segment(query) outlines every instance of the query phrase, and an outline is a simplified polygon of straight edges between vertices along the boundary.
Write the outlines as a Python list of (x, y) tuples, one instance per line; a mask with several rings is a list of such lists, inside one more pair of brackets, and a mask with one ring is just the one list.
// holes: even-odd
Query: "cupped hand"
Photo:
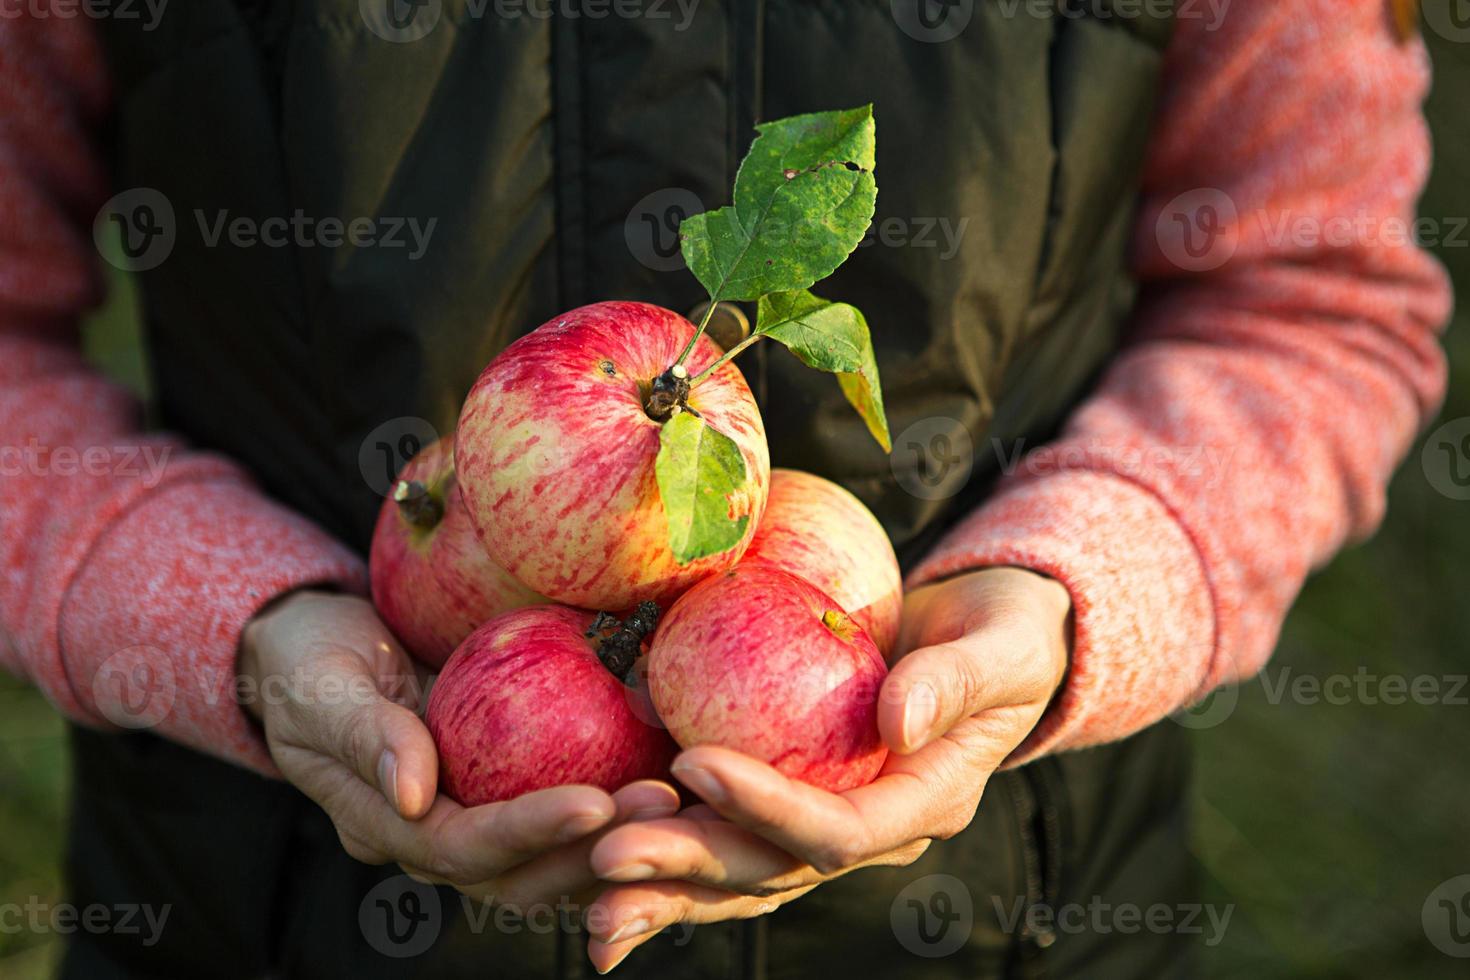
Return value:
[(912, 864), (935, 838), (951, 838), (971, 823), (989, 778), (1035, 727), (1065, 675), (1069, 654), (1071, 596), (1058, 582), (1020, 568), (996, 568), (963, 575), (918, 589), (906, 598), (899, 650), (907, 650), (888, 675), (878, 701), (878, 727), (891, 753), (875, 782), (838, 795), (789, 779), (765, 763), (728, 749), (704, 745), (681, 753), (672, 767), (676, 777), (705, 801), (673, 817), (620, 827), (604, 834), (591, 851), (592, 870), (612, 885), (597, 900), (588, 955), (601, 973), (609, 970), (659, 930), (677, 923), (697, 924), (763, 915), (837, 876), (865, 866)]
[(438, 757), (432, 737), (419, 716), (428, 675), (408, 657), (366, 599), (307, 590), (294, 593), (265, 609), (244, 630), (238, 667), (251, 688), (245, 706), (262, 723), (271, 755), (286, 778), (325, 810), (350, 856), (371, 864), (397, 863), (420, 880), (451, 884), (470, 895), (521, 908), (583, 894), (595, 883), (589, 869), (589, 854), (598, 831), (621, 822), (669, 816), (678, 810), (678, 794), (667, 784), (650, 780), (632, 784), (611, 795), (592, 786), (559, 786), (503, 802), (467, 808), (437, 793)]

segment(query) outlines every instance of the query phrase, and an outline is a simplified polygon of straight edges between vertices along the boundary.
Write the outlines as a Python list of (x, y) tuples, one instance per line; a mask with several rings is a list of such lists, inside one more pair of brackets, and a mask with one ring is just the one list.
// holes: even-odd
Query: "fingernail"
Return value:
[(605, 944), (611, 945), (623, 940), (633, 938), (650, 931), (651, 926), (648, 920), (643, 918), (638, 918), (627, 923), (620, 927), (605, 940)]
[(604, 967), (598, 969), (599, 975), (605, 975), (621, 964), (633, 950), (630, 948), (619, 955)]
[(400, 808), (397, 783), (398, 763), (396, 755), (391, 749), (387, 749), (381, 754), (377, 769), (377, 773), (380, 790), (397, 812)]
[(604, 825), (607, 821), (605, 817), (599, 814), (579, 814), (568, 819), (561, 826), (557, 835), (558, 842), (568, 843), (581, 838)]
[(725, 789), (716, 777), (708, 771), (701, 768), (676, 765), (670, 768), (672, 773), (682, 783), (710, 804), (722, 803), (726, 797)]
[(910, 750), (917, 749), (924, 744), (937, 717), (937, 703), (934, 691), (927, 683), (919, 682), (911, 689), (905, 700), (901, 730), (905, 747)]
[(610, 870), (603, 876), (605, 880), (619, 882), (629, 882), (651, 880), (656, 876), (656, 870), (652, 865), (641, 862), (633, 862)]

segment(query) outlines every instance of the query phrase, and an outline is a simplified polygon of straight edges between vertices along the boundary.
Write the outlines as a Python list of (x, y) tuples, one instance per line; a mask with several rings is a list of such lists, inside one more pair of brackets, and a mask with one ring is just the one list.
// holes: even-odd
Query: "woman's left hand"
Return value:
[(912, 864), (935, 838), (951, 838), (971, 823), (989, 777), (1034, 728), (1064, 677), (1068, 662), (1070, 595), (1058, 582), (1021, 568), (995, 568), (967, 574), (917, 589), (906, 598), (898, 650), (907, 650), (885, 679), (878, 705), (878, 729), (892, 752), (875, 782), (837, 795), (786, 777), (768, 765), (733, 750), (704, 745), (681, 753), (672, 767), (675, 776), (705, 801), (675, 817), (624, 826), (608, 832), (592, 851), (592, 871), (613, 884), (588, 911), (589, 956), (604, 974), (662, 928), (680, 923), (701, 924), (766, 914), (830, 879), (863, 866)]

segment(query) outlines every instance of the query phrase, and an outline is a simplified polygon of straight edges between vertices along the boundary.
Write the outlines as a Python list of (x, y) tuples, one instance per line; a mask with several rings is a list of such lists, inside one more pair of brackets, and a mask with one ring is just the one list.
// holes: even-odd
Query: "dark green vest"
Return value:
[[(461, 399), (484, 364), (510, 340), (572, 305), (633, 297), (687, 312), (703, 295), (673, 254), (678, 216), (724, 203), (756, 120), (873, 101), (878, 122), (879, 205), (869, 242), (819, 291), (862, 307), (871, 322), (896, 449), (891, 461), (872, 443), (830, 379), (809, 373), (785, 352), (758, 349), (741, 363), (766, 409), (773, 465), (799, 466), (843, 482), (874, 508), (902, 549), (969, 506), (1002, 456), (991, 441), (1038, 435), (1070, 405), (1111, 350), (1132, 296), (1123, 261), (1167, 21), (1038, 14), (1036, 0), (937, 3), (933, 0), (700, 0), (691, 17), (672, 0), (643, 0), (641, 18), (618, 18), (615, 5), (555, 0), (556, 17), (532, 16), (551, 0), (509, 1), (403, 4), (405, 41), (384, 41), (365, 20), (359, 0), (263, 3), (193, 0), (170, 9), (152, 32), (111, 20), (109, 52), (118, 82), (117, 187), (156, 187), (171, 203), (178, 235), (166, 261), (142, 275), (163, 422), (242, 461), (280, 498), (360, 547), (366, 544), (380, 498), (359, 471), (365, 438), (393, 419), (420, 418), (449, 433)], [(232, 242), (228, 223), (299, 216), (313, 227), (283, 247)], [(370, 219), (379, 243), (355, 245), (320, 232), (322, 219)], [(407, 221), (432, 230), (419, 250)]]
[[(141, 275), (159, 411), (164, 424), (245, 464), (274, 496), (364, 549), (385, 485), (369, 461), (429, 429), (451, 433), (461, 400), (481, 368), (510, 340), (565, 309), (596, 300), (634, 297), (687, 312), (704, 297), (679, 262), (674, 229), (681, 214), (724, 204), (757, 120), (874, 102), (880, 192), (872, 237), (818, 293), (859, 305), (871, 322), (895, 446), (892, 460), (878, 451), (832, 380), (761, 344), (739, 361), (765, 410), (773, 466), (799, 466), (845, 483), (878, 513), (908, 562), (981, 497), (1014, 439), (1042, 439), (1112, 353), (1133, 298), (1124, 259), (1168, 22), (1142, 12), (1158, 4), (1094, 2), (1061, 8), (1031, 0), (420, 0), (179, 1), (148, 31), (140, 21), (100, 20), (118, 93), (113, 159), (117, 188), (153, 187), (169, 201), (176, 235), (166, 260)], [(989, 899), (1055, 902), (1062, 880), (1111, 894), (1103, 867), (1122, 868), (1182, 784), (1171, 738), (1052, 760), (994, 779), (973, 829), (929, 852), (920, 868), (853, 876), (818, 890), (759, 929), (702, 928), (696, 952), (667, 948), (663, 976), (811, 975), (837, 947), (880, 976), (921, 966), (938, 975), (983, 976), (1038, 967), (1050, 938), (1000, 927)], [(266, 948), (236, 953), (242, 977), (266, 963), (300, 976), (415, 973), (425, 962), (384, 958), (365, 946), (357, 904), (376, 877), (343, 859), (321, 817), (288, 791), (159, 743), (82, 736), (75, 852), (81, 891), (147, 892), (87, 877), (123, 832), (109, 800), (134, 792), (128, 827), (157, 817), (158, 864), (229, 892), (231, 877), (251, 884), (220, 908)], [(911, 880), (942, 871), (970, 882), (976, 925), (960, 952), (930, 960), (903, 940), (901, 892)], [(442, 940), (436, 975), (509, 976), (578, 969), (574, 947), (492, 936)], [(160, 769), (229, 804), (192, 817), (162, 813), (133, 785)], [(205, 858), (185, 849), (205, 824), (230, 823), (234, 845)], [(262, 231), (296, 219), (282, 246), (231, 240), (237, 218)], [(196, 939), (249, 949), (250, 938), (220, 939), (206, 913)], [(72, 972), (101, 968), (81, 951)], [(342, 240), (357, 219), (360, 242)]]

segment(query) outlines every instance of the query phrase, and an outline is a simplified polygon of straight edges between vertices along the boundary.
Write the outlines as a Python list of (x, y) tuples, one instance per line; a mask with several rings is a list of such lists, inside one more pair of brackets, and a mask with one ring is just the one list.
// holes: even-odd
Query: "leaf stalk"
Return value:
[(715, 362), (695, 376), (689, 382), (691, 388), (698, 385), (722, 365), (731, 360), (762, 337), (762, 333), (753, 333), (727, 352)]

